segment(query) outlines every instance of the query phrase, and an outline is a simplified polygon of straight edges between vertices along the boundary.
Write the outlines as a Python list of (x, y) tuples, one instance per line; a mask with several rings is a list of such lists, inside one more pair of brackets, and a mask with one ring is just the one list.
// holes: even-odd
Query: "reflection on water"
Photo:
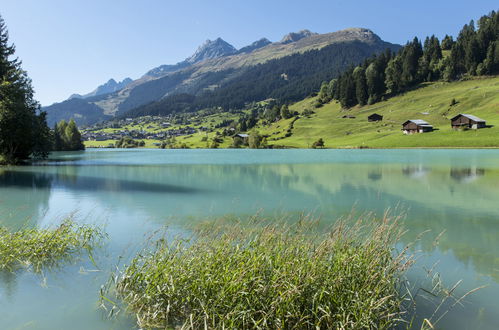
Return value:
[(466, 183), (467, 182), (471, 182), (484, 175), (485, 173), (485, 169), (481, 168), (471, 167), (469, 168), (451, 168), (450, 173), (451, 178), (452, 178), (457, 181)]
[[(475, 317), (480, 313), (485, 328), (499, 321), (495, 300), (499, 292), (499, 206), (499, 153), (493, 150), (487, 151), (368, 151), (356, 153), (351, 151), (281, 151), (274, 153), (226, 150), (208, 154), (194, 151), (141, 152), (131, 151), (90, 152), (77, 154), (59, 154), (57, 162), (47, 162), (44, 166), (12, 167), (0, 172), (0, 210), (15, 209), (24, 211), (12, 216), (7, 222), (10, 227), (17, 228), (28, 216), (33, 219), (32, 224), (45, 224), (63, 213), (77, 210), (82, 214), (105, 215), (111, 238), (111, 259), (132, 241), (139, 241), (143, 232), (167, 223), (180, 227), (199, 218), (214, 217), (230, 213), (239, 215), (253, 214), (262, 208), (268, 214), (314, 212), (327, 221), (349, 213), (354, 209), (359, 213), (371, 211), (381, 214), (387, 209), (398, 205), (407, 212), (405, 242), (411, 242), (423, 231), (430, 229), (432, 234), (423, 238), (420, 247), (430, 256), (437, 256), (442, 259), (444, 273), (449, 272), (468, 283), (465, 289), (489, 283), (487, 292), (475, 294), (473, 307), (469, 310), (467, 324), (471, 326)], [(6, 280), (0, 276), (0, 288), (21, 306), (26, 283), (13, 291), (15, 278)], [(98, 280), (86, 289), (87, 300), (91, 302), (98, 289)], [(444, 230), (437, 248), (432, 238)], [(449, 317), (464, 322), (457, 311)], [(63, 302), (72, 301), (74, 297), (61, 297)], [(96, 323), (95, 327), (106, 328), (106, 324)], [(68, 322), (77, 316), (68, 313)]]

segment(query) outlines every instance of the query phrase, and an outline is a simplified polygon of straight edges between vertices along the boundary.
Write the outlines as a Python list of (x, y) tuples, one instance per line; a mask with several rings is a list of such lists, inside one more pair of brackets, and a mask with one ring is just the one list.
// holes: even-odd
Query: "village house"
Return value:
[(403, 128), (402, 129), (404, 134), (410, 134), (419, 133), (432, 132), (434, 127), (425, 121), (420, 119), (415, 119), (413, 120), (409, 120), (405, 122), (402, 124)]
[(452, 128), (456, 130), (461, 129), (476, 129), (485, 128), (486, 126), (486, 121), (473, 115), (465, 114), (459, 114), (451, 119), (451, 124)]
[(244, 143), (248, 142), (249, 136), (248, 134), (240, 133), (239, 134), (235, 134), (233, 137), (234, 140), (239, 138), (240, 140), (241, 138)]
[(372, 122), (381, 121), (383, 120), (383, 116), (376, 113), (369, 115), (368, 118), (368, 122)]

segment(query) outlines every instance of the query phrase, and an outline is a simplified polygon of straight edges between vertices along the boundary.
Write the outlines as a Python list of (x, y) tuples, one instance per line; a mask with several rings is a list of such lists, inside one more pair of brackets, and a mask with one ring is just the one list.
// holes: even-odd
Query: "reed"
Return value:
[(348, 221), (339, 221), (326, 231), (317, 229), (317, 222), (304, 219), (291, 224), (281, 221), (216, 222), (198, 227), (190, 239), (178, 238), (171, 241), (162, 238), (155, 242), (154, 247), (139, 254), (114, 278), (117, 297), (125, 303), (129, 311), (135, 314), (139, 326), (143, 328), (204, 328), (257, 329), (261, 328), (282, 329), (319, 329), (334, 328), (349, 329), (372, 328), (386, 329), (393, 327), (403, 320), (401, 289), (403, 274), (411, 262), (403, 253), (397, 253), (393, 248), (399, 239), (400, 231), (394, 220), (387, 217), (379, 221), (357, 221), (349, 226)]
[(98, 242), (105, 235), (99, 228), (86, 225), (79, 225), (71, 220), (67, 220), (55, 228), (25, 228), (12, 232), (6, 228), (0, 226), (0, 270), (7, 271), (15, 271), (21, 268), (25, 268), (37, 273), (41, 272), (45, 269), (49, 269), (58, 266), (64, 262), (70, 261), (83, 251), (87, 251), (91, 257), (91, 252)]

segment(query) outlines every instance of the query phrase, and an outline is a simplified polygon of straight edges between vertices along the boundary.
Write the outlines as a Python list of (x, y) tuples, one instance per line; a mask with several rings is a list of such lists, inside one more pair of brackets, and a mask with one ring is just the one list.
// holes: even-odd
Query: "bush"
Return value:
[(314, 149), (319, 148), (324, 148), (325, 146), (324, 140), (321, 138), (320, 138), (312, 144), (312, 148)]

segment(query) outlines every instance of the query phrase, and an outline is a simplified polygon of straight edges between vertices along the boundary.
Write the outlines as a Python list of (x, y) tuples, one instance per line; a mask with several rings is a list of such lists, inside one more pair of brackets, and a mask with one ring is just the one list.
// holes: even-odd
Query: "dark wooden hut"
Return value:
[(383, 116), (376, 113), (372, 114), (368, 116), (368, 121), (371, 122), (381, 121), (383, 120)]
[(429, 132), (433, 131), (433, 126), (426, 122), (426, 121), (419, 119), (415, 119), (413, 120), (409, 120), (403, 123), (402, 126), (403, 126), (402, 131), (406, 134), (422, 133)]
[(465, 114), (459, 114), (451, 119), (451, 125), (453, 129), (478, 129), (486, 127), (486, 121), (473, 115)]

